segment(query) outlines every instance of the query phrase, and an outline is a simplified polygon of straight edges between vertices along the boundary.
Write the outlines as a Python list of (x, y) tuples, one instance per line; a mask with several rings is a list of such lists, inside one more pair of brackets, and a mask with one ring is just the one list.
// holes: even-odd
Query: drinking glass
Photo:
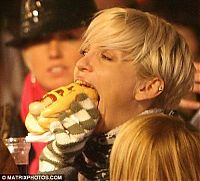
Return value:
[(15, 162), (18, 168), (20, 173), (23, 174), (28, 174), (29, 157), (29, 153), (31, 145), (31, 143), (27, 142), (26, 143), (25, 137), (21, 137), (17, 138), (12, 138), (4, 139), (4, 142), (11, 154), (14, 159)]

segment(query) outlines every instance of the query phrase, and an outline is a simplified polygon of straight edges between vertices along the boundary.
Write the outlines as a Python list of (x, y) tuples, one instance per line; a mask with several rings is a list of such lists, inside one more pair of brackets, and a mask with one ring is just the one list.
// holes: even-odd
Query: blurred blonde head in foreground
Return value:
[(158, 114), (152, 114), (139, 116), (125, 123), (116, 139), (111, 153), (110, 164), (110, 175), (111, 181), (177, 181), (200, 181), (200, 131), (189, 124), (176, 118), (157, 113)]

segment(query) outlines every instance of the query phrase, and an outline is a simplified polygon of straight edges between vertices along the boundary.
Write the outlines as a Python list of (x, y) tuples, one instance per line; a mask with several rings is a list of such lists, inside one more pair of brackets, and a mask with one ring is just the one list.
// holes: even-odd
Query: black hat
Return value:
[(97, 9), (93, 0), (22, 0), (21, 9), (21, 17), (20, 22), (19, 35), (6, 44), (9, 45), (19, 47), (26, 45), (28, 43), (33, 43), (48, 35), (50, 33), (79, 27), (87, 24), (90, 19)]

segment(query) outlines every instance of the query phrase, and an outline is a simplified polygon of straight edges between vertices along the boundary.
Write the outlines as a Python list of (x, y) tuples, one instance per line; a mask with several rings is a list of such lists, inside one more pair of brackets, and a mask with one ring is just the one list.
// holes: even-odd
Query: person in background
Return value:
[[(200, 156), (199, 152), (200, 148), (200, 131), (188, 123), (173, 117), (157, 113), (159, 114), (153, 114), (138, 116), (124, 124), (116, 138), (111, 152), (110, 161), (110, 180), (113, 181), (187, 181), (200, 181)], [(125, 144), (121, 144), (124, 142), (125, 140)]]
[(178, 32), (184, 37), (187, 42), (189, 46), (193, 56), (193, 60), (195, 64), (196, 70), (195, 80), (194, 85), (193, 92), (189, 93), (185, 98), (181, 100), (180, 105), (177, 111), (181, 116), (185, 120), (189, 121), (192, 119), (196, 112), (200, 107), (200, 50), (200, 19), (199, 21), (200, 13), (200, 0), (193, 1), (187, 0), (176, 0), (170, 1), (166, 0), (162, 1), (156, 0), (145, 0), (141, 1), (137, 0), (135, 1), (129, 1), (128, 6), (132, 7), (155, 14), (163, 18), (172, 23)]
[[(11, 47), (6, 47), (5, 42), (9, 40), (10, 35), (8, 29), (15, 29), (15, 24), (11, 16), (17, 14), (17, 10), (13, 11), (11, 4), (16, 4), (16, 1), (2, 1), (0, 9), (0, 137), (4, 139), (10, 137), (18, 137), (25, 136), (27, 133), (25, 127), (22, 123), (19, 112), (20, 112), (20, 98), (22, 87), (23, 76), (23, 72), (21, 68), (22, 66), (22, 62), (20, 62), (20, 55), (16, 50)], [(8, 26), (8, 22), (12, 22), (9, 28)], [(16, 17), (15, 21), (18, 18)]]
[[(7, 42), (7, 45), (13, 46), (21, 50), (24, 61), (29, 70), (29, 72), (25, 79), (22, 95), (21, 104), (21, 116), (24, 121), (28, 111), (28, 107), (31, 102), (41, 99), (44, 94), (48, 91), (57, 88), (57, 87), (67, 85), (73, 81), (73, 71), (76, 61), (81, 57), (78, 51), (81, 41), (81, 35), (85, 30), (90, 18), (96, 10), (95, 3), (91, 0), (84, 1), (74, 0), (47, 0), (43, 1), (39, 0), (22, 0), (21, 5), (21, 13), (20, 26), (18, 36), (16, 36), (11, 41)], [(30, 173), (38, 173), (38, 159), (41, 151), (46, 144), (33, 143), (33, 148), (35, 151), (35, 156), (30, 165)]]
[[(140, 114), (146, 114), (156, 112), (160, 112), (169, 114), (171, 109), (175, 108), (179, 103), (183, 96), (188, 93), (193, 84), (195, 70), (189, 48), (184, 39), (175, 30), (172, 26), (164, 20), (156, 16), (138, 10), (127, 8), (110, 8), (97, 13), (83, 37), (83, 41), (80, 50), (82, 56), (76, 64), (74, 72), (74, 80), (79, 80), (96, 89), (99, 95), (98, 109), (101, 115), (101, 119), (98, 122), (93, 134), (87, 142), (82, 153), (77, 153), (73, 166), (79, 171), (78, 180), (109, 180), (109, 157), (112, 146), (116, 136), (122, 124)], [(55, 136), (55, 140), (58, 144), (54, 144), (52, 153), (61, 152), (60, 154), (69, 152), (68, 146), (63, 150), (59, 148), (59, 143), (61, 141), (67, 144), (70, 140), (62, 139), (62, 134), (54, 132)], [(69, 133), (68, 129), (63, 125), (65, 128), (65, 134)], [(69, 173), (63, 170), (66, 168), (62, 168), (62, 174)], [(52, 104), (57, 105), (55, 100)], [(56, 112), (59, 112), (59, 105)], [(59, 169), (53, 172), (58, 173)], [(68, 159), (64, 157), (65, 162)]]

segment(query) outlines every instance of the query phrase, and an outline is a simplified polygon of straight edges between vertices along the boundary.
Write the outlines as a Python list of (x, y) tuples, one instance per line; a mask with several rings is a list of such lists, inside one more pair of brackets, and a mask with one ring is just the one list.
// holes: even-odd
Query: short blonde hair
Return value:
[(103, 10), (97, 14), (89, 26), (83, 38), (84, 41), (81, 48), (83, 49), (87, 48), (91, 45), (94, 45), (102, 49), (117, 49), (127, 53), (127, 55), (124, 59), (124, 61), (131, 61), (137, 65), (137, 70), (139, 81), (149, 80), (153, 78), (158, 77), (164, 80), (165, 88), (162, 94), (155, 99), (154, 105), (166, 109), (170, 109), (176, 107), (183, 96), (192, 88), (194, 76), (194, 66), (192, 62), (192, 58), (188, 46), (182, 36), (176, 32), (172, 25), (168, 23), (164, 20), (148, 13), (133, 9), (117, 8), (113, 8), (109, 9)]
[(110, 159), (110, 175), (111, 181), (177, 181), (200, 181), (200, 132), (188, 123), (172, 117), (159, 113), (155, 113), (153, 114), (139, 116), (134, 119), (129, 121), (123, 126), (116, 139), (113, 146)]

